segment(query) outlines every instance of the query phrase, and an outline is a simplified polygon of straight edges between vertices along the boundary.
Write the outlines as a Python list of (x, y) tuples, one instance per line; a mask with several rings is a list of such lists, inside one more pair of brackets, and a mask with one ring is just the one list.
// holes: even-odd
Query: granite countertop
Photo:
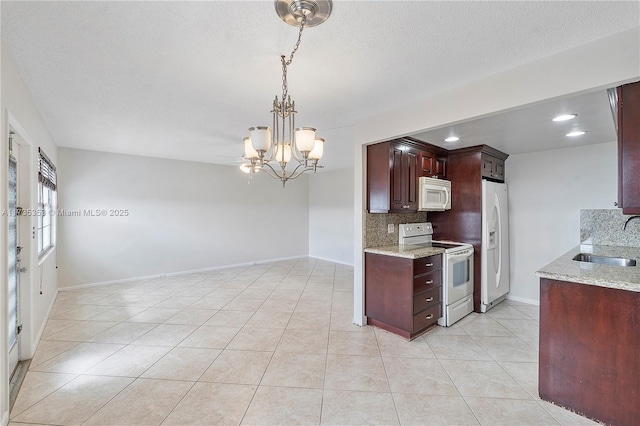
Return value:
[[(640, 247), (633, 247), (608, 246), (581, 244), (536, 272), (537, 277), (619, 289), (631, 291), (640, 292)], [(638, 265), (634, 267), (615, 266), (575, 261), (571, 259), (578, 253), (588, 253), (601, 256), (636, 259)]]
[(444, 249), (442, 248), (427, 247), (416, 245), (405, 245), (401, 246), (397, 244), (393, 245), (390, 245), (366, 248), (363, 252), (390, 256), (414, 259), (421, 258), (444, 253)]

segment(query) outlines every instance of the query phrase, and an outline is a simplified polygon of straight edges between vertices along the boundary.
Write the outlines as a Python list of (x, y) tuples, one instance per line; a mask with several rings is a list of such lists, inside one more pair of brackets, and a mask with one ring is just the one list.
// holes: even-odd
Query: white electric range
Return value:
[(447, 241), (436, 241), (432, 239), (433, 230), (431, 222), (399, 224), (399, 246), (414, 245), (424, 247), (444, 248), (442, 267), (443, 278), (442, 283), (443, 316), (437, 321), (440, 326), (450, 326), (473, 311), (473, 290), (474, 285), (473, 270), (473, 254), (474, 250), (471, 244)]

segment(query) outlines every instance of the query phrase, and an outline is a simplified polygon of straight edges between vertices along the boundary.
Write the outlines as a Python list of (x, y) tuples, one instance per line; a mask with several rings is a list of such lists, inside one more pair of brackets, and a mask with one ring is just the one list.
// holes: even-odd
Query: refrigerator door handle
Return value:
[(500, 287), (502, 264), (502, 228), (501, 205), (500, 200), (497, 193), (494, 193), (495, 202), (496, 206), (497, 214), (497, 227), (496, 225), (498, 236), (497, 234), (496, 243), (498, 247), (498, 269), (496, 273), (496, 288)]

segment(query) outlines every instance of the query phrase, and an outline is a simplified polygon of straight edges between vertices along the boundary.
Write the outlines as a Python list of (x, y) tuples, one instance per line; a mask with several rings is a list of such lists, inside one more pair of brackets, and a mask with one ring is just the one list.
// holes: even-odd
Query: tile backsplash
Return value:
[[(398, 244), (398, 225), (405, 223), (418, 223), (427, 221), (427, 212), (415, 212), (417, 213), (387, 214), (379, 214), (365, 213), (364, 248)], [(394, 224), (394, 233), (388, 233), (387, 228), (388, 224)]]
[(581, 210), (580, 215), (580, 240), (582, 244), (634, 247), (640, 247), (640, 218), (631, 220), (627, 225), (626, 229), (623, 228), (628, 219), (633, 215), (623, 215), (621, 209), (602, 209), (600, 210)]

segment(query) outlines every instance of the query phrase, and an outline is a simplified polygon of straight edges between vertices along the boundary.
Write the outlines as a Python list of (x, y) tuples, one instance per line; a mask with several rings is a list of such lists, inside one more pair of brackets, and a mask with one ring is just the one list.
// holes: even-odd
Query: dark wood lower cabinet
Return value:
[(442, 315), (442, 254), (416, 259), (405, 258), (369, 253), (365, 253), (365, 312), (368, 324), (382, 328), (408, 339), (412, 339), (433, 326)]
[(585, 416), (608, 424), (619, 425), (640, 425), (640, 293), (596, 286), (546, 279), (542, 278), (540, 300), (539, 394), (542, 399), (570, 409)]

